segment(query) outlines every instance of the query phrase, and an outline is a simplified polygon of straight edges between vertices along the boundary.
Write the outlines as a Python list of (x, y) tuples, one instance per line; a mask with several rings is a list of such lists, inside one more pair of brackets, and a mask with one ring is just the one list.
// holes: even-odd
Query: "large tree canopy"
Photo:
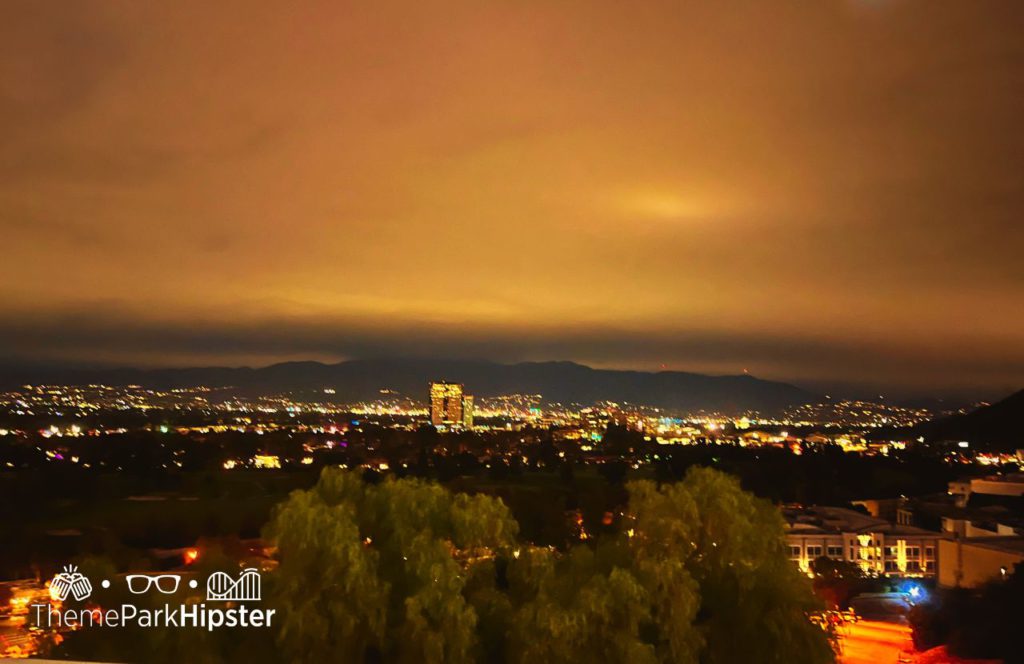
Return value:
[(281, 642), (294, 656), (310, 662), (339, 658), (350, 662), (378, 656), (397, 661), (424, 662), (471, 662), (477, 652), (477, 614), (464, 595), (467, 573), (477, 559), (492, 557), (513, 547), (519, 527), (501, 502), (492, 498), (451, 493), (436, 484), (410, 479), (367, 485), (355, 474), (327, 469), (314, 489), (296, 492), (277, 512), (268, 532), (278, 543), (281, 562), (274, 589), (282, 613)]
[(500, 499), (452, 493), (436, 484), (408, 478), (367, 484), (356, 474), (328, 468), (314, 488), (294, 493), (277, 511), (267, 533), (277, 542), (281, 565), (273, 581), (273, 598), (282, 620), (277, 640), (289, 659), (309, 661), (510, 662), (828, 662), (833, 655), (825, 634), (805, 618), (815, 606), (808, 580), (785, 558), (781, 518), (773, 507), (743, 491), (734, 478), (712, 470), (695, 468), (679, 484), (629, 483), (629, 500), (616, 532), (561, 551), (520, 541), (516, 522)]

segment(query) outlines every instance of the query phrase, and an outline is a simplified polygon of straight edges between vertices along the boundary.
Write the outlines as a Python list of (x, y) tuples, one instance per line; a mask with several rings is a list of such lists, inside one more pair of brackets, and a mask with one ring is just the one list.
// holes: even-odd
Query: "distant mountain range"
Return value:
[(759, 379), (748, 375), (714, 376), (674, 371), (650, 372), (595, 369), (572, 362), (533, 362), (506, 364), (484, 361), (399, 359), (376, 359), (327, 364), (316, 362), (287, 362), (262, 368), (104, 369), (40, 369), (0, 370), (0, 385), (9, 388), (28, 383), (138, 385), (154, 388), (169, 388), (194, 386), (233, 387), (246, 392), (262, 392), (333, 388), (337, 400), (352, 401), (376, 398), (384, 387), (425, 400), (429, 381), (442, 380), (464, 383), (468, 393), (483, 397), (517, 393), (542, 395), (547, 402), (588, 404), (603, 400), (634, 403), (684, 411), (708, 410), (734, 414), (749, 410), (774, 413), (788, 406), (817, 401), (819, 396), (789, 384)]
[(966, 441), (983, 449), (1004, 450), (1009, 451), (1024, 448), (1024, 389), (1000, 401), (965, 414), (922, 423), (916, 426), (913, 431), (915, 435), (924, 437), (926, 442), (956, 441)]

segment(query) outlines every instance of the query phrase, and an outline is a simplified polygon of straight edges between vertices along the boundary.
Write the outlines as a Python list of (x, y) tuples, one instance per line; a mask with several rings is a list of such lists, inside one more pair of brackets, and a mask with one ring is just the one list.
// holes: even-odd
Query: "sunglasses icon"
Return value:
[(148, 592), (154, 585), (158, 591), (164, 594), (171, 594), (177, 592), (180, 582), (180, 576), (171, 574), (157, 575), (134, 574), (126, 576), (126, 579), (129, 591), (134, 594), (142, 594)]

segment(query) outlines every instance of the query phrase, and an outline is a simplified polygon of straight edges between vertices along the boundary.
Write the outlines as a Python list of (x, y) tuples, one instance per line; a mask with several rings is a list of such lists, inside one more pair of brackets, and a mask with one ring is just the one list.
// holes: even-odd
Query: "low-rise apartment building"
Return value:
[(874, 576), (933, 577), (938, 574), (939, 544), (943, 534), (907, 525), (900, 525), (846, 508), (813, 506), (809, 507), (785, 507), (783, 513), (787, 525), (786, 536), (790, 559), (807, 573), (813, 560), (821, 557), (856, 563), (866, 574)]

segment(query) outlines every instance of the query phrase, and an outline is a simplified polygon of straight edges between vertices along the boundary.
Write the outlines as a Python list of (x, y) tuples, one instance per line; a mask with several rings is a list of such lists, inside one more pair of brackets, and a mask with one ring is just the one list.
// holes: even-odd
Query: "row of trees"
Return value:
[[(273, 629), (83, 629), (69, 634), (53, 655), (80, 659), (215, 662), (353, 661), (358, 662), (701, 662), (707, 664), (833, 661), (828, 635), (807, 620), (807, 613), (818, 608), (810, 583), (786, 558), (781, 517), (771, 504), (743, 491), (733, 477), (711, 469), (691, 468), (680, 483), (628, 482), (628, 502), (610, 526), (568, 547), (542, 547), (526, 541), (506, 504), (496, 497), (449, 490), (436, 483), (413, 478), (368, 481), (362, 474), (327, 468), (313, 488), (295, 491), (277, 507), (264, 534), (277, 545), (278, 570), (263, 575), (263, 608), (277, 608)], [(131, 596), (117, 583), (92, 599), (114, 607), (120, 603), (202, 601), (183, 585), (178, 596)], [(231, 558), (208, 546), (195, 566), (200, 578), (236, 566)], [(113, 578), (117, 571), (107, 560), (83, 560), (80, 568), (91, 578)]]
[(267, 533), (278, 544), (280, 567), (272, 579), (271, 597), (281, 617), (277, 641), (283, 656), (294, 661), (525, 662), (625, 661), (634, 662), (830, 662), (833, 653), (826, 635), (805, 618), (816, 607), (809, 583), (785, 557), (780, 516), (772, 506), (741, 490), (736, 479), (710, 469), (693, 468), (680, 483), (659, 486), (647, 480), (628, 484), (629, 502), (614, 533), (561, 550), (531, 546), (520, 539), (518, 525), (502, 501), (483, 495), (454, 494), (436, 484), (410, 478), (369, 484), (356, 474), (328, 468), (313, 489), (295, 492), (276, 512)]

